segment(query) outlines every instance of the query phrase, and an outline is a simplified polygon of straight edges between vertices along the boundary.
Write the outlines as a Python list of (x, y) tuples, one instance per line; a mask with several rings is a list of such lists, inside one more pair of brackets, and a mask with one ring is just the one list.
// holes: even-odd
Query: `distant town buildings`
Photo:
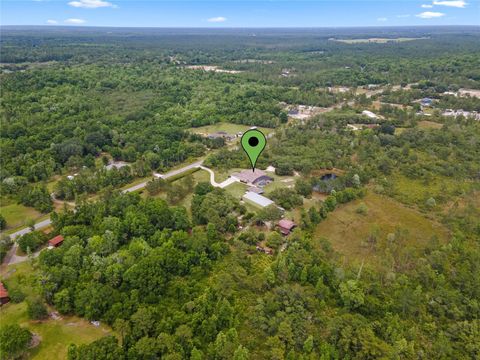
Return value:
[(473, 112), (461, 110), (463, 109), (457, 110), (448, 109), (442, 113), (443, 116), (456, 117), (462, 116), (466, 118), (472, 118), (476, 120), (480, 120), (480, 113), (476, 111), (471, 111)]

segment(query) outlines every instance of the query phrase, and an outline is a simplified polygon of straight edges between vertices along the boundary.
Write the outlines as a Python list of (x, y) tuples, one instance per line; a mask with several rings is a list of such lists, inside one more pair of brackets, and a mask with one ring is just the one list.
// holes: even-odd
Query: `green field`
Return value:
[(439, 177), (428, 181), (422, 180), (410, 179), (401, 175), (397, 175), (389, 179), (394, 185), (393, 188), (393, 196), (398, 200), (407, 205), (415, 205), (423, 207), (428, 198), (433, 197), (440, 207), (452, 199), (468, 191), (475, 184), (467, 181), (456, 181), (455, 179), (443, 177)]
[[(366, 246), (366, 241), (372, 233), (376, 233), (379, 245), (384, 242), (388, 234), (400, 229), (408, 231), (405, 245), (420, 249), (424, 247), (434, 235), (442, 242), (446, 241), (448, 233), (444, 226), (425, 217), (417, 211), (406, 207), (394, 200), (387, 197), (369, 193), (366, 197), (341, 206), (328, 215), (327, 219), (319, 224), (315, 232), (315, 237), (328, 239), (333, 247), (337, 251), (349, 262), (354, 262), (378, 263), (381, 259), (382, 255), (370, 246)], [(355, 212), (362, 202), (368, 207), (368, 213), (364, 215)]]
[(0, 209), (0, 213), (5, 219), (7, 223), (7, 230), (16, 228), (24, 225), (30, 220), (37, 220), (45, 215), (30, 207), (27, 207), (21, 204), (11, 203), (7, 205), (3, 205), (3, 200)]
[[(207, 134), (214, 133), (220, 131), (224, 131), (230, 134), (236, 134), (240, 132), (244, 132), (251, 127), (247, 125), (243, 125), (221, 122), (220, 123), (194, 128), (190, 128), (190, 132), (191, 131), (198, 134)], [(258, 127), (258, 130), (262, 131), (266, 135), (267, 135), (275, 131), (271, 128)]]
[(226, 187), (225, 190), (235, 198), (240, 200), (245, 193), (248, 187), (246, 184), (236, 182)]

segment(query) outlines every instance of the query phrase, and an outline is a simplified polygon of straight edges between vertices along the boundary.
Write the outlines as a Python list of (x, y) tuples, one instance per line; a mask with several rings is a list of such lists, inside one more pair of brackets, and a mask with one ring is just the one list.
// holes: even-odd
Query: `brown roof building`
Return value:
[(296, 225), (293, 221), (285, 219), (279, 220), (278, 227), (280, 231), (283, 235), (288, 235), (296, 226)]
[(253, 170), (255, 171), (249, 170), (244, 170), (240, 172), (236, 173), (233, 173), (231, 176), (236, 178), (240, 180), (240, 181), (244, 183), (256, 185), (263, 186), (273, 181), (273, 180), (274, 179), (267, 175), (264, 171), (257, 169)]
[(49, 240), (49, 246), (53, 247), (57, 247), (59, 246), (63, 243), (64, 239), (65, 238), (61, 235), (58, 235), (53, 238)]
[(7, 290), (4, 286), (2, 282), (0, 282), (0, 305), (2, 305), (8, 303), (10, 300), (9, 294)]

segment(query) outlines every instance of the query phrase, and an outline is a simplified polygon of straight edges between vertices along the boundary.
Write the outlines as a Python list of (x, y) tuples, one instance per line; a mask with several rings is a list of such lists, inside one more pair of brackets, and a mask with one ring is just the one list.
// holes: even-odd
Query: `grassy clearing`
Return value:
[(225, 188), (226, 191), (235, 198), (239, 200), (241, 199), (248, 187), (248, 186), (242, 183), (236, 182), (232, 184)]
[[(379, 239), (385, 239), (389, 233), (393, 233), (398, 229), (408, 230), (407, 239), (405, 245), (419, 249), (425, 246), (434, 235), (442, 242), (446, 241), (448, 234), (447, 230), (440, 224), (430, 220), (417, 211), (406, 207), (392, 199), (387, 197), (369, 193), (366, 197), (341, 206), (331, 213), (326, 220), (319, 224), (314, 234), (316, 239), (325, 238), (330, 241), (334, 249), (343, 255), (347, 261), (357, 263), (364, 261), (371, 264), (378, 263), (382, 256), (369, 246), (365, 246), (366, 240), (374, 231)], [(356, 210), (362, 202), (368, 207), (368, 214), (364, 215), (357, 213)]]
[[(2, 325), (16, 323), (39, 335), (42, 339), (39, 345), (30, 351), (29, 358), (38, 360), (65, 359), (68, 347), (72, 343), (79, 344), (88, 343), (109, 334), (113, 334), (112, 330), (106, 326), (95, 327), (85, 320), (74, 316), (68, 316), (57, 320), (49, 319), (42, 321), (32, 321), (28, 319), (26, 302), (24, 301), (18, 304), (8, 303), (0, 308), (0, 321)], [(8, 288), (19, 288), (26, 296), (32, 296), (40, 293), (40, 284), (36, 276), (36, 270), (31, 266), (29, 262), (26, 262), (6, 267), (3, 271), (1, 275), (2, 280)], [(50, 312), (55, 309), (49, 309)]]
[[(191, 128), (190, 131), (199, 134), (207, 134), (216, 132), (220, 131), (224, 131), (230, 134), (236, 134), (240, 132), (244, 132), (250, 128), (250, 126), (222, 122), (216, 124), (199, 127), (195, 128)], [(257, 129), (261, 131), (266, 135), (272, 133), (275, 129), (260, 127)]]
[(401, 175), (395, 175), (389, 180), (394, 184), (393, 191), (393, 196), (398, 200), (407, 205), (416, 205), (422, 207), (425, 205), (426, 200), (432, 197), (436, 200), (438, 206), (442, 206), (451, 199), (467, 192), (471, 188), (472, 183), (464, 181), (458, 181), (452, 178), (440, 177), (427, 181), (423, 180), (410, 179)]
[(266, 174), (274, 179), (274, 181), (264, 187), (265, 193), (269, 193), (274, 190), (280, 188), (290, 187), (294, 187), (296, 179), (298, 179), (298, 177), (292, 176), (281, 176), (274, 174), (276, 173), (269, 172)]
[(35, 348), (30, 350), (28, 358), (35, 360), (45, 360), (64, 359), (66, 358), (68, 346), (73, 343), (78, 345), (91, 342), (102, 337), (113, 333), (111, 329), (102, 325), (98, 327), (93, 326), (87, 321), (74, 316), (70, 316), (57, 320), (50, 319), (43, 321), (33, 321), (29, 320), (26, 311), (27, 307), (25, 302), (17, 304), (10, 303), (1, 307), (0, 314), (2, 324), (9, 324), (16, 323), (23, 327), (27, 328), (32, 332), (41, 336), (41, 343)]
[(420, 121), (417, 126), (422, 129), (441, 129), (443, 126), (443, 124), (431, 121), (423, 120), (425, 121)]
[(37, 220), (41, 218), (45, 215), (30, 207), (25, 206), (20, 204), (11, 203), (7, 205), (3, 205), (3, 200), (0, 209), (0, 213), (5, 219), (7, 223), (7, 231), (18, 227), (22, 227), (30, 220)]

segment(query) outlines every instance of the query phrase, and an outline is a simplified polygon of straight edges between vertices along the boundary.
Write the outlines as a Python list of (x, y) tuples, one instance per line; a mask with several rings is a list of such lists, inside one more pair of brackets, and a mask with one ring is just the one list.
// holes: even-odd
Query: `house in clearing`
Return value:
[(49, 240), (49, 248), (57, 247), (61, 245), (63, 243), (64, 239), (65, 238), (61, 235), (58, 235), (53, 238)]
[(274, 180), (263, 171), (258, 169), (256, 169), (253, 171), (249, 170), (244, 170), (240, 172), (231, 174), (231, 176), (237, 178), (241, 182), (251, 185), (260, 186), (264, 186), (268, 184)]
[(296, 225), (293, 221), (285, 219), (279, 220), (278, 227), (280, 231), (283, 235), (288, 235), (296, 226)]
[(3, 305), (9, 302), (10, 300), (9, 294), (7, 289), (4, 286), (2, 282), (0, 282), (0, 305)]

